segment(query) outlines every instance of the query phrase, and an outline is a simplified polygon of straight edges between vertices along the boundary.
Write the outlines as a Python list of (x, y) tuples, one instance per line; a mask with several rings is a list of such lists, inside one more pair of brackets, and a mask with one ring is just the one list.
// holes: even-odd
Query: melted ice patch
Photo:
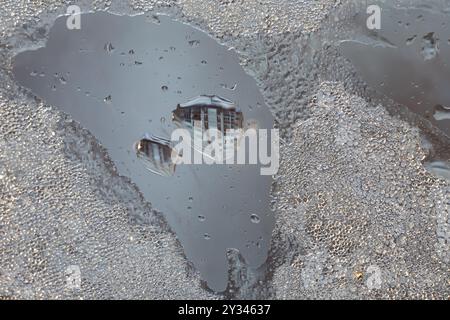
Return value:
[[(136, 143), (146, 133), (167, 138), (176, 127), (170, 119), (172, 111), (180, 104), (202, 95), (219, 95), (239, 106), (246, 119), (252, 119), (262, 128), (272, 129), (273, 119), (267, 108), (255, 108), (265, 104), (254, 80), (244, 72), (235, 54), (200, 31), (162, 16), (159, 24), (149, 22), (145, 16), (118, 16), (105, 13), (95, 13), (81, 15), (81, 30), (67, 30), (65, 17), (59, 17), (52, 28), (45, 48), (21, 53), (15, 59), (14, 73), (17, 81), (50, 104), (57, 106), (90, 131), (107, 150), (120, 174), (131, 178), (154, 208), (162, 211), (181, 242), (187, 256), (214, 291), (226, 290), (228, 279), (228, 265), (226, 254), (228, 248), (238, 249), (251, 268), (257, 268), (266, 262), (274, 221), (269, 204), (271, 177), (260, 176), (260, 165), (237, 166), (207, 165), (156, 168), (166, 174), (156, 175), (145, 167), (136, 155)], [(152, 146), (152, 150), (166, 155), (165, 146)], [(234, 90), (224, 89), (223, 83), (235, 83)], [(141, 144), (141, 151), (150, 152), (147, 144)], [(259, 223), (251, 216), (255, 214)]]

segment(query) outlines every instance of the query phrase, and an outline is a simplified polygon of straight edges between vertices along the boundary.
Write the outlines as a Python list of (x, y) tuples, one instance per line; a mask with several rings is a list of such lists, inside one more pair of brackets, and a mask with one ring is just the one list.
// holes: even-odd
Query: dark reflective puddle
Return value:
[[(385, 6), (382, 12), (382, 23), (381, 28), (365, 39), (345, 41), (341, 43), (341, 51), (355, 66), (369, 85), (426, 119), (439, 129), (450, 138), (450, 21), (447, 13), (440, 12), (427, 8), (396, 9)], [(447, 151), (442, 159), (435, 160), (449, 161)], [(435, 164), (429, 163), (426, 168), (433, 168)], [(445, 172), (444, 168), (440, 166), (439, 172)], [(448, 177), (449, 172), (447, 172), (440, 177)]]
[(226, 290), (228, 275), (227, 248), (238, 249), (251, 268), (257, 268), (266, 262), (275, 216), (270, 212), (269, 197), (272, 177), (260, 175), (260, 165), (176, 165), (172, 160), (173, 146), (170, 141), (171, 133), (176, 128), (191, 128), (193, 132), (202, 132), (207, 128), (244, 128), (253, 126), (270, 129), (273, 125), (273, 119), (253, 79), (243, 71), (235, 54), (205, 34), (189, 26), (162, 16), (157, 19), (149, 19), (145, 16), (118, 16), (105, 13), (82, 14), (80, 30), (67, 30), (65, 17), (58, 18), (49, 34), (49, 39), (45, 48), (21, 53), (16, 57), (14, 71), (17, 81), (50, 104), (57, 106), (90, 131), (108, 151), (120, 174), (131, 178), (154, 208), (162, 211), (183, 245), (186, 255), (214, 291)]

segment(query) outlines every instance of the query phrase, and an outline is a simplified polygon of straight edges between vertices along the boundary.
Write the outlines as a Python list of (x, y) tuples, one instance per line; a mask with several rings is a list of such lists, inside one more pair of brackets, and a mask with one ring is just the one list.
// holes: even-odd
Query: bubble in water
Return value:
[(206, 60), (202, 60), (201, 62), (204, 66), (205, 64), (206, 66), (207, 62)]
[(211, 236), (210, 235), (206, 233), (205, 235), (204, 233), (204, 239), (206, 240), (210, 240), (211, 238)]
[(161, 117), (160, 121), (163, 125), (166, 121), (165, 117)]
[(204, 222), (206, 219), (206, 217), (202, 215), (199, 215), (198, 218), (200, 222)]
[(168, 92), (168, 86), (164, 85), (161, 87), (162, 91), (166, 92), (167, 90)]
[(108, 95), (108, 96), (104, 98), (104, 102), (106, 103), (110, 103), (112, 100), (112, 99), (111, 95)]
[(258, 215), (254, 214), (252, 214), (250, 218), (252, 223), (258, 224), (260, 221), (260, 219)]

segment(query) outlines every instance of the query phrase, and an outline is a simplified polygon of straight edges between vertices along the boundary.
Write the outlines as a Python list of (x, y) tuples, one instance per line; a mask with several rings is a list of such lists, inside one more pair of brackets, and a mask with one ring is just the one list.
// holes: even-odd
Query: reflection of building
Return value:
[(172, 160), (172, 154), (173, 150), (171, 146), (171, 141), (169, 140), (152, 135), (145, 135), (142, 139), (137, 142), (135, 146), (138, 158), (140, 158), (143, 162), (147, 168), (149, 170), (156, 174), (166, 176), (170, 176), (174, 174), (175, 170), (175, 165)]
[[(205, 148), (214, 140), (218, 139), (219, 145), (222, 151), (226, 151), (224, 155), (227, 159), (234, 155), (235, 148), (239, 146), (241, 138), (241, 131), (231, 132), (228, 130), (239, 130), (243, 128), (243, 115), (241, 111), (237, 109), (236, 105), (232, 102), (216, 95), (202, 95), (184, 104), (178, 104), (176, 109), (172, 113), (173, 120), (177, 126), (186, 128), (190, 131), (194, 141), (193, 148), (202, 153)], [(207, 130), (218, 130), (215, 132), (211, 132)], [(221, 134), (217, 137), (212, 135)]]
[(204, 95), (196, 98), (185, 104), (179, 104), (173, 112), (173, 117), (174, 121), (190, 128), (201, 129), (202, 132), (211, 129), (215, 129), (219, 130), (226, 135), (226, 130), (231, 129), (240, 129), (243, 125), (243, 114), (236, 107), (234, 103), (218, 96), (208, 96)]

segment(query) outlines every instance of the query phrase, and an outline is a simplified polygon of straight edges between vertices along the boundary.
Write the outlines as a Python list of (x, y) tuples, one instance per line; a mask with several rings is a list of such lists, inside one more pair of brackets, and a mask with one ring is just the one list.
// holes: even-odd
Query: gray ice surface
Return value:
[[(277, 223), (267, 264), (257, 270), (251, 270), (236, 250), (229, 251), (230, 287), (224, 295), (213, 295), (207, 290), (162, 217), (155, 213), (130, 181), (118, 176), (110, 159), (92, 135), (54, 108), (34, 99), (12, 81), (11, 62), (16, 53), (44, 45), (47, 33), (57, 16), (65, 12), (69, 1), (36, 1), (19, 4), (15, 1), (3, 1), (0, 13), (0, 191), (0, 296), (14, 298), (228, 298), (232, 297), (281, 298), (392, 298), (446, 299), (450, 296), (449, 255), (450, 183), (427, 171), (423, 163), (435, 154), (448, 155), (448, 139), (439, 131), (366, 84), (357, 71), (338, 51), (341, 40), (377, 39), (354, 17), (365, 13), (366, 1), (244, 1), (163, 0), (159, 1), (79, 1), (82, 10), (106, 10), (120, 14), (162, 13), (196, 26), (237, 51), (242, 66), (255, 79), (283, 134), (282, 163), (273, 192)], [(448, 11), (449, 1), (419, 1), (395, 1), (396, 6), (420, 6), (424, 10)], [(65, 271), (72, 265), (79, 265), (82, 277), (81, 290), (67, 287)], [(381, 6), (391, 6), (391, 1), (378, 1)]]

